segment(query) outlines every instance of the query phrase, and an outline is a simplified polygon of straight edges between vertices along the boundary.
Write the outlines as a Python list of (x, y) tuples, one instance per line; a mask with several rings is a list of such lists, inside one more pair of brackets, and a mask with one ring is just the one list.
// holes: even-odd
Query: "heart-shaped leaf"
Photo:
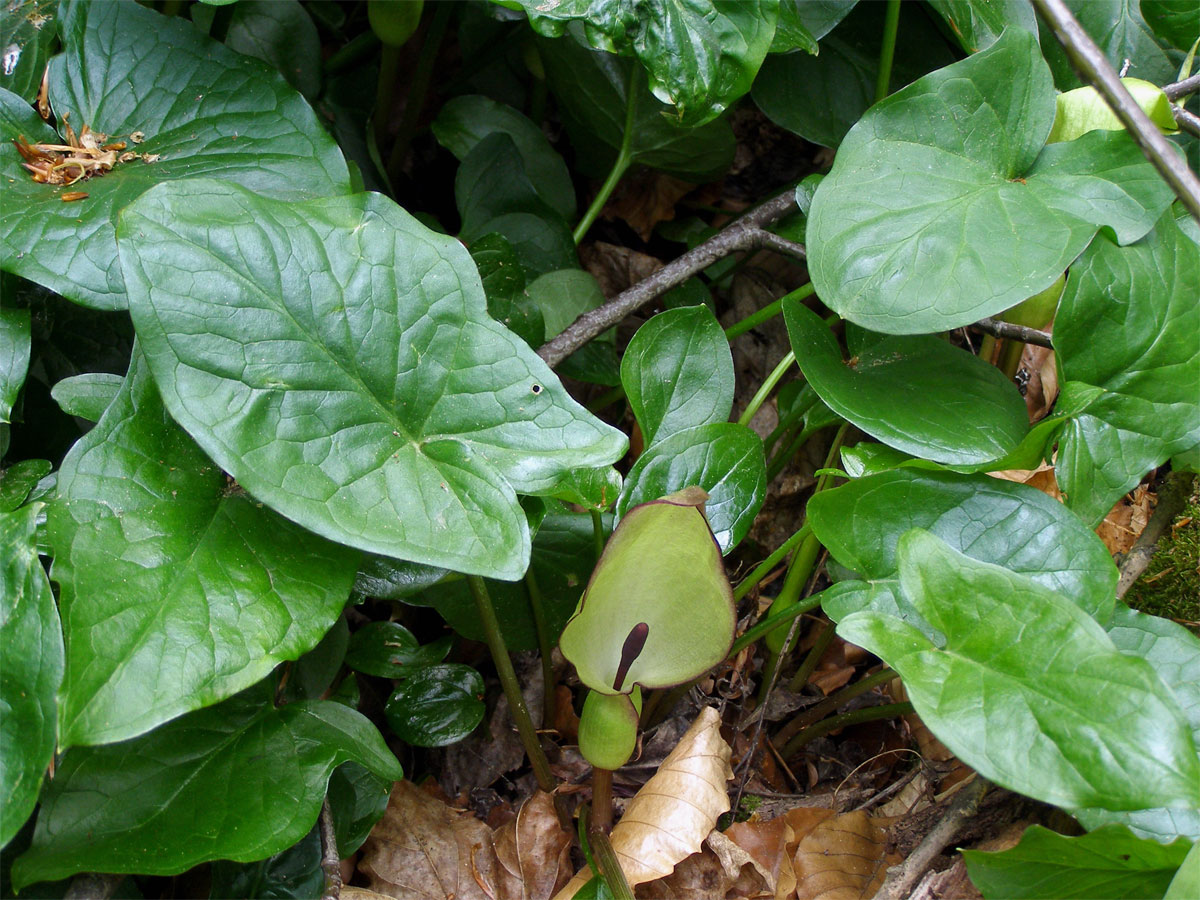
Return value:
[(386, 720), (399, 738), (414, 746), (437, 747), (453, 743), (465, 738), (482, 720), (485, 712), (483, 678), (473, 669), (463, 664), (445, 664), (418, 668), (398, 686), (385, 707)]
[(1132, 835), (1126, 828), (1108, 827), (1077, 837), (1068, 837), (1036, 825), (1026, 830), (1017, 845), (1001, 852), (992, 853), (970, 850), (963, 853), (971, 880), (986, 896), (1057, 900), (1108, 897), (1162, 897), (1191, 847), (1187, 840), (1179, 840), (1169, 846)]
[(527, 11), (532, 27), (550, 37), (563, 35), (568, 22), (579, 21), (591, 46), (613, 53), (634, 53), (648, 71), (651, 89), (658, 98), (675, 106), (675, 118), (688, 127), (711, 121), (748, 90), (773, 41), (780, 0), (659, 0), (657, 4), (613, 3), (606, 0), (561, 0), (553, 5), (538, 0), (516, 0)]
[(727, 553), (739, 544), (748, 532), (765, 498), (767, 479), (762, 439), (748, 427), (737, 423), (722, 422), (678, 431), (669, 437), (661, 438), (640, 456), (626, 478), (617, 506), (618, 517), (638, 505), (692, 485), (700, 486), (709, 496), (705, 509), (711, 527), (722, 553)]
[(608, 542), (577, 609), (563, 631), (559, 644), (564, 656), (575, 665), (581, 681), (599, 693), (629, 693), (634, 687), (657, 688), (681, 683), (699, 675), (725, 657), (732, 642), (735, 609), (718, 547), (703, 513), (705, 492), (691, 487), (676, 494), (639, 505), (626, 514)]
[(231, 51), (203, 36), (186, 19), (164, 17), (132, 2), (93, 3), (68, 0), (60, 5), (60, 27), (64, 51), (50, 62), (49, 101), (60, 123), (66, 115), (77, 133), (85, 126), (128, 144), (124, 152), (151, 155), (152, 163), (136, 158), (68, 189), (85, 191), (87, 198), (74, 203), (61, 202), (64, 187), (32, 182), (10, 140), (23, 134), (30, 142), (66, 143), (14, 94), (1, 95), (0, 136), (5, 140), (0, 165), (9, 199), (0, 212), (0, 265), (82, 304), (105, 309), (123, 308), (128, 304), (116, 250), (115, 228), (119, 211), (155, 183), (209, 174), (241, 184), (259, 193), (287, 197), (341, 194), (349, 189), (349, 176), (343, 156), (304, 100), (264, 64)]
[(866, 606), (905, 619), (931, 635), (928, 625), (899, 594), (896, 549), (900, 537), (912, 528), (923, 528), (974, 559), (1004, 566), (1064, 595), (1104, 624), (1111, 618), (1118, 574), (1102, 541), (1061, 504), (1032, 487), (979, 475), (967, 476), (910, 469), (900, 469), (858, 479), (812, 497), (807, 510), (815, 534), (837, 562), (857, 573), (861, 581), (844, 582), (837, 597), (822, 603), (827, 613), (836, 620)]
[(537, 41), (549, 85), (559, 103), (559, 111), (577, 154), (577, 162), (601, 175), (610, 168), (622, 143), (626, 118), (628, 90), (635, 90), (633, 128), (630, 149), (632, 161), (691, 180), (704, 181), (724, 173), (732, 160), (736, 143), (729, 123), (721, 119), (696, 128), (681, 126), (668, 108), (651, 94), (642, 78), (630, 80), (637, 61), (596, 50), (590, 50), (570, 37)]
[(52, 575), (59, 584), (68, 663), (59, 702), (60, 746), (102, 743), (133, 737), (187, 711), (214, 703), (260, 680), (281, 660), (295, 659), (316, 644), (339, 616), (350, 589), (358, 554), (309, 533), (252, 500), (228, 480), (166, 413), (140, 354), (136, 353), (124, 386), (97, 426), (71, 448), (59, 471), (57, 495), (48, 508), (47, 537), (55, 556)]
[(832, 169), (815, 192), (806, 233), (811, 277), (823, 302), (846, 318), (872, 330), (893, 334), (932, 332), (959, 327), (1004, 310), (1049, 287), (1102, 226), (1113, 228), (1123, 243), (1145, 235), (1172, 200), (1171, 193), (1125, 132), (1093, 132), (1069, 143), (1043, 146), (1055, 115), (1055, 97), (1049, 74), (1032, 34), (1012, 28), (987, 49), (925, 77), (874, 106), (845, 137)]
[[(1174, 695), (1187, 720), (1195, 742), (1200, 746), (1200, 639), (1173, 621), (1137, 612), (1118, 603), (1108, 633), (1119, 650), (1147, 661)], [(1093, 808), (1072, 810), (1073, 815), (1090, 831), (1108, 823), (1120, 823), (1128, 826), (1135, 834), (1161, 842), (1167, 842), (1179, 836), (1200, 842), (1200, 808), (1184, 809), (1163, 808), (1121, 812)]]
[(9, 308), (0, 310), (0, 423), (11, 423), (13, 406), (25, 380), (30, 358), (30, 314), (28, 309)]
[(930, 533), (916, 528), (902, 536), (897, 550), (901, 587), (908, 600), (937, 631), (935, 642), (899, 619), (871, 611), (851, 614), (837, 625), (839, 635), (877, 654), (899, 673), (920, 718), (957, 757), (989, 779), (1028, 796), (1057, 805), (1131, 811), (1152, 806), (1193, 807), (1200, 804), (1200, 758), (1179, 704), (1148, 663), (1120, 652), (1097, 623), (1072, 601), (1023, 575), (964, 556)]
[(582, 410), (525, 342), (490, 319), (476, 268), (458, 241), (431, 232), (386, 198), (371, 194), (286, 205), (219, 182), (200, 180), (157, 188), (128, 210), (122, 218), (121, 255), (130, 285), (134, 323), (168, 409), (223, 468), (256, 497), (318, 534), (383, 555), (511, 580), (521, 577), (529, 563), (529, 529), (515, 494), (542, 492), (571, 468), (608, 465), (625, 453), (626, 437)]
[[(629, 343), (621, 362), (621, 380), (647, 447), (660, 437), (668, 437), (683, 429), (727, 421), (734, 397), (734, 368), (727, 338), (712, 312), (705, 305), (668, 310), (653, 317), (640, 328)], [(677, 488), (653, 495), (660, 496)]]
[(1028, 416), (1023, 399), (1012, 383), (999, 370), (975, 356), (931, 335), (883, 337), (846, 363), (834, 337), (819, 317), (799, 301), (784, 303), (785, 320), (798, 363), (809, 383), (829, 408), (864, 431), (894, 448), (945, 464), (974, 465), (998, 459), (1014, 449), (1028, 430)]
[(0, 718), (0, 848), (8, 843), (25, 822), (35, 806), (45, 771), (53, 760), (56, 743), (55, 698), (63, 672), (63, 645), (58, 613), (51, 588), (38, 557), (35, 534), (41, 504), (32, 504), (13, 513), (0, 512), (0, 552), (4, 561), (0, 566), (0, 646), (5, 647), (5, 659), (0, 678), (0, 706), (5, 712)]
[(1059, 411), (1076, 414), (1060, 438), (1058, 478), (1072, 508), (1086, 521), (1098, 523), (1120, 496), (1133, 487), (1149, 469), (1200, 442), (1200, 348), (1200, 307), (1196, 302), (1200, 273), (1200, 248), (1183, 235), (1168, 212), (1145, 239), (1122, 248), (1100, 235), (1072, 268), (1055, 323), (1055, 344), (1064, 382)]
[[(19, 889), (36, 881), (57, 880), (81, 871), (170, 875), (215, 858), (250, 863), (295, 845), (316, 822), (331, 772), (343, 762), (354, 760), (391, 782), (404, 777), (400, 766), (370, 721), (342, 704), (326, 701), (305, 701), (274, 708), (269, 688), (263, 685), (211, 708), (194, 712), (131, 741), (100, 747), (75, 749), (66, 755), (43, 799), (31, 848), (13, 863), (13, 884)], [(97, 802), (97, 798), (119, 798), (119, 802)]]

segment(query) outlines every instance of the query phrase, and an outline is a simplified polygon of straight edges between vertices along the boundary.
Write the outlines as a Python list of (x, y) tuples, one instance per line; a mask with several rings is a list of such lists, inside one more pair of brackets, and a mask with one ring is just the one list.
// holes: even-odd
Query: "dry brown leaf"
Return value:
[(610, 299), (634, 284), (641, 281), (661, 268), (663, 263), (656, 257), (606, 242), (597, 241), (582, 246), (579, 250), (580, 259), (585, 269), (595, 277), (605, 297)]
[(495, 885), (497, 865), (490, 829), (469, 813), (451, 808), (406, 780), (394, 785), (387, 810), (364, 844), (360, 868), (370, 879), (370, 890), (400, 900), (495, 900), (481, 885)]
[(602, 211), (603, 218), (624, 220), (643, 240), (648, 242), (657, 223), (674, 219), (676, 203), (694, 189), (696, 185), (651, 169), (645, 169), (622, 180), (617, 190)]
[(494, 837), (495, 851), (504, 877), (497, 897), (515, 900), (547, 900), (568, 880), (572, 872), (569, 856), (572, 836), (561, 828), (551, 795), (538, 790), (519, 810), (516, 819), (497, 830)]
[(1022, 354), (1016, 377), (1018, 385), (1023, 385), (1023, 393), (1030, 421), (1037, 422), (1049, 414), (1059, 394), (1059, 388), (1054, 350), (1027, 344)]
[(1139, 485), (1129, 494), (1121, 498), (1097, 528), (1097, 533), (1111, 554), (1128, 552), (1142, 533), (1153, 511), (1153, 496), (1144, 485)]
[(819, 824), (800, 840), (793, 858), (798, 900), (859, 900), (873, 895), (883, 881), (888, 867), (900, 862), (900, 857), (886, 852), (886, 833), (865, 811), (855, 811), (834, 816)]
[(388, 900), (387, 895), (377, 893), (373, 891), (362, 888), (350, 886), (343, 886), (339, 895), (342, 900)]
[[(717, 818), (731, 807), (725, 785), (732, 775), (730, 764), (731, 750), (719, 733), (720, 717), (713, 708), (704, 708), (656, 773), (629, 803), (623, 816), (611, 833), (611, 843), (631, 886), (668, 876), (679, 862), (698, 850), (715, 825)], [(563, 900), (572, 897), (589, 879), (591, 870), (583, 869), (557, 897)]]

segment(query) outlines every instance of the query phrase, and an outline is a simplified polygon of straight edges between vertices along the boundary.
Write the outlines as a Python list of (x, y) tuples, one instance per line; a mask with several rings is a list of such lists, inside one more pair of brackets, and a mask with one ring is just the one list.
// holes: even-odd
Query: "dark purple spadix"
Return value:
[(649, 631), (649, 625), (645, 622), (639, 622), (630, 631), (622, 646), (620, 662), (614, 679), (613, 690), (618, 692), (622, 691), (625, 678), (632, 664), (641, 653), (645, 645)]

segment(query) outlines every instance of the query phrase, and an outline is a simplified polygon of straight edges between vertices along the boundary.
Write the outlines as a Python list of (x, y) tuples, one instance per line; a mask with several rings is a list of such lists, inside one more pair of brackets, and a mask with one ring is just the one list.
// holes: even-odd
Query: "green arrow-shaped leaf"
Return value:
[(461, 243), (430, 231), (390, 201), (374, 193), (287, 205), (220, 182), (200, 181), (161, 186), (145, 196), (122, 217), (121, 256), (130, 286), (131, 314), (168, 410), (212, 457), (253, 495), (318, 534), (375, 553), (515, 581), (529, 561), (529, 530), (515, 494), (550, 490), (569, 469), (608, 465), (625, 453), (626, 437), (578, 407), (550, 370), (522, 340), (490, 319), (477, 271)]
[[(22, 99), (0, 91), (0, 175), (6, 182), (7, 201), (0, 210), (0, 265), (85, 305), (107, 309), (124, 308), (127, 303), (121, 270), (116, 259), (115, 227), (119, 210), (153, 185), (165, 181), (211, 174), (263, 193), (290, 197), (338, 194), (349, 190), (349, 175), (342, 155), (305, 101), (268, 67), (206, 38), (185, 18), (167, 18), (131, 2), (64, 2), (59, 9), (64, 51), (50, 62), (49, 99), (59, 123), (66, 115), (77, 133), (85, 126), (128, 144), (126, 152), (154, 154), (158, 160), (120, 162), (108, 173), (68, 187), (34, 183), (9, 140), (22, 135), (31, 142), (65, 143)], [(70, 204), (60, 200), (64, 190), (83, 190), (88, 198)], [(145, 136), (144, 143), (132, 143), (135, 132)]]
[(81, 871), (167, 875), (182, 872), (202, 862), (219, 859), (247, 862), (265, 858), (298, 842), (316, 822), (331, 772), (340, 764), (353, 759), (389, 781), (403, 778), (402, 769), (372, 724), (356, 711), (332, 701), (305, 701), (273, 708), (270, 690), (264, 685), (210, 708), (187, 715), (137, 739), (103, 747), (77, 748), (67, 754), (43, 800), (31, 848), (13, 863), (13, 883), (19, 889), (35, 881), (57, 880)]
[(140, 353), (136, 352), (124, 386), (97, 426), (73, 446), (60, 468), (57, 495), (48, 510), (47, 537), (56, 554), (51, 576), (61, 585), (61, 606), (67, 646), (67, 669), (59, 702), (60, 746), (111, 742), (136, 736), (182, 713), (217, 702), (260, 680), (280, 661), (294, 659), (314, 646), (338, 617), (351, 588), (357, 554), (305, 531), (238, 491), (165, 412)]

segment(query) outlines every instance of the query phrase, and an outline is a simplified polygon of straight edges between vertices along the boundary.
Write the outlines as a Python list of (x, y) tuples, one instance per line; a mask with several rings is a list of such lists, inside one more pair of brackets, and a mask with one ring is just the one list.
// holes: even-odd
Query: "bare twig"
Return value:
[(340, 894), (343, 884), (331, 809), (328, 798), (323, 802), (319, 819), (319, 828), (322, 851), (322, 859), (321, 866), (326, 876), (326, 886), (321, 900), (339, 900)]
[(1172, 112), (1180, 129), (1188, 132), (1196, 136), (1200, 136), (1200, 117), (1173, 103), (1171, 106)]
[(125, 876), (121, 875), (98, 873), (82, 873), (74, 878), (64, 896), (64, 900), (108, 900), (114, 893), (117, 887)]
[(1195, 92), (1200, 91), (1200, 72), (1180, 81), (1168, 84), (1163, 86), (1163, 90), (1169, 100), (1174, 101)]
[(1193, 478), (1192, 474), (1172, 472), (1159, 490), (1157, 504), (1147, 524), (1120, 566), (1120, 575), (1116, 592), (1118, 599), (1123, 598), (1137, 580), (1145, 571), (1156, 550), (1157, 542), (1179, 513), (1184, 509)]
[(1016, 340), (1029, 344), (1049, 349), (1053, 349), (1052, 338), (1050, 334), (1039, 330), (990, 318), (984, 318), (974, 323), (970, 326), (984, 333), (995, 337)]
[(566, 329), (539, 349), (537, 354), (552, 367), (556, 366), (573, 352), (635, 311), (717, 261), (735, 252), (765, 248), (769, 239), (771, 249), (794, 256), (803, 252), (802, 246), (774, 235), (769, 237), (763, 226), (778, 220), (796, 207), (794, 193), (788, 191), (762, 204), (740, 218), (712, 238), (689, 251), (601, 306), (579, 317)]
[(884, 883), (874, 896), (873, 900), (902, 900), (909, 897), (911, 890), (938, 855), (954, 840), (962, 826), (975, 815), (986, 792), (991, 785), (983, 776), (976, 775), (974, 781), (960, 789), (938, 823), (912, 852), (903, 863), (890, 869)]
[(1050, 26), (1074, 67), (1084, 80), (1095, 87), (1149, 159), (1192, 215), (1200, 222), (1200, 179), (1190, 169), (1129, 93), (1104, 55), (1075, 19), (1063, 0), (1031, 0), (1037, 11)]

